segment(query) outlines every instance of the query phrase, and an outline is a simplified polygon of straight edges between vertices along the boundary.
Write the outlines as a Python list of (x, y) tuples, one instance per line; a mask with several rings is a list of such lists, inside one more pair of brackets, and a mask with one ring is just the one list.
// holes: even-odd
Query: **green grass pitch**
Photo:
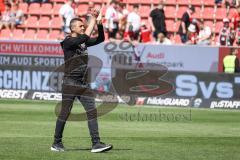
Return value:
[[(49, 151), (52, 143), (56, 117), (54, 112), (55, 102), (36, 101), (4, 100), (0, 100), (0, 160), (240, 160), (240, 111), (236, 110), (221, 110), (201, 109), (179, 108), (169, 108), (163, 107), (159, 108), (138, 106), (134, 107), (127, 107), (122, 104), (110, 113), (99, 118), (99, 123), (100, 133), (103, 142), (114, 144), (114, 149), (108, 153), (92, 154), (89, 149), (91, 145), (86, 122), (68, 122), (64, 134), (64, 144), (68, 151), (59, 153)], [(81, 107), (75, 105), (72, 112), (77, 113), (82, 111)], [(152, 113), (161, 113), (161, 116), (157, 114), (157, 119), (151, 119)], [(146, 118), (139, 118), (139, 114), (141, 116)]]

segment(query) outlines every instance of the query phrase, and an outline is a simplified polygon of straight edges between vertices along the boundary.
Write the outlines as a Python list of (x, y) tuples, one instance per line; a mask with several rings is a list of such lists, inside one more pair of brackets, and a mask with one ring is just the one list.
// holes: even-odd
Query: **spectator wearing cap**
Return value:
[(232, 46), (234, 41), (235, 35), (233, 31), (231, 30), (230, 26), (230, 22), (228, 18), (224, 18), (223, 21), (223, 26), (221, 30), (220, 30), (218, 43), (220, 44), (218, 45), (225, 46)]
[(166, 37), (167, 33), (167, 32), (165, 20), (165, 14), (163, 8), (164, 8), (164, 4), (161, 0), (159, 4), (155, 9), (154, 9), (150, 12), (149, 21), (149, 22), (151, 26), (152, 32), (153, 30), (153, 35), (157, 41), (158, 33), (163, 33)]
[(211, 34), (212, 36), (211, 28), (208, 26), (204, 26), (204, 21), (200, 21), (200, 29), (197, 40), (197, 44), (200, 45), (210, 45), (211, 43)]
[(186, 44), (193, 44), (191, 45), (196, 44), (197, 40), (197, 36), (198, 36), (196, 28), (196, 25), (192, 24), (190, 24), (188, 28), (187, 36), (188, 40), (187, 40)]
[(182, 15), (181, 22), (179, 27), (178, 34), (180, 35), (181, 41), (182, 43), (186, 43), (188, 40), (187, 34), (187, 30), (189, 26), (191, 23), (191, 19), (192, 15), (195, 11), (195, 10), (194, 6), (189, 6), (189, 7), (186, 12)]

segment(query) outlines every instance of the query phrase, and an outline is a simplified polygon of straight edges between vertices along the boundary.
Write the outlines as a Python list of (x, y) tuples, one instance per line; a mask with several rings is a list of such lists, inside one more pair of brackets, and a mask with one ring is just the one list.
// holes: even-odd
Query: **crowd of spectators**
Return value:
[[(164, 9), (164, 1), (159, 1), (159, 4), (153, 8), (149, 14), (149, 17), (147, 23), (150, 25), (146, 25), (146, 21), (141, 21), (140, 15), (138, 9), (140, 8), (137, 4), (133, 6), (133, 11), (129, 13), (125, 8), (124, 13), (121, 5), (118, 1), (112, 0), (110, 4), (107, 9), (105, 17), (107, 22), (105, 25), (110, 40), (119, 39), (128, 39), (133, 41), (137, 41), (145, 43), (149, 42), (159, 44), (173, 44), (169, 38), (168, 29), (165, 22), (166, 19)], [(236, 13), (232, 15), (226, 15), (222, 22), (224, 26), (219, 30), (219, 34), (217, 38), (213, 37), (213, 32), (212, 28), (204, 23), (202, 19), (198, 20), (193, 18), (193, 14), (196, 12), (195, 7), (190, 5), (187, 9), (183, 14), (180, 20), (180, 24), (177, 33), (180, 38), (181, 43), (191, 45), (209, 45), (213, 44), (220, 45), (231, 46), (235, 44), (238, 45), (240, 44), (240, 25), (239, 20), (240, 10), (239, 1), (235, 0), (231, 1), (224, 0), (220, 1), (216, 1), (216, 8), (218, 4), (223, 7), (236, 7)], [(119, 25), (122, 20), (126, 22), (120, 24), (125, 24), (125, 27)], [(120, 30), (121, 27), (124, 30)], [(217, 40), (215, 43), (215, 38)]]
[[(166, 19), (164, 9), (164, 2), (160, 0), (158, 5), (153, 8), (149, 14), (148, 22), (141, 21), (138, 4), (133, 5), (133, 11), (129, 12), (124, 5), (123, 5), (118, 1), (112, 0), (109, 5), (106, 12), (105, 17), (106, 21), (105, 26), (107, 32), (110, 40), (119, 39), (125, 39), (133, 41), (137, 41), (145, 43), (167, 44), (171, 44), (175, 43), (169, 39), (168, 28), (165, 23)], [(222, 20), (223, 26), (219, 31), (218, 37), (213, 37), (213, 29), (209, 26), (205, 24), (203, 19), (198, 20), (193, 18), (193, 15), (196, 11), (194, 6), (190, 5), (187, 9), (183, 14), (180, 20), (180, 24), (177, 33), (180, 38), (182, 44), (195, 45), (223, 45), (225, 46), (240, 45), (240, 8), (238, 0), (225, 0), (219, 1), (215, 0), (216, 7), (222, 7), (236, 7), (236, 13), (232, 15), (227, 14), (225, 18)], [(147, 22), (150, 25), (146, 25)]]
[[(153, 7), (150, 12), (147, 20), (142, 20), (139, 11), (139, 4), (134, 4), (131, 11), (128, 10), (126, 4), (121, 2), (120, 0), (111, 0), (105, 5), (104, 14), (105, 17), (104, 22), (104, 26), (106, 34), (109, 40), (127, 40), (145, 43), (166, 44), (173, 44), (174, 42), (172, 38), (170, 38), (168, 30), (168, 26), (166, 26), (165, 6), (163, 0), (159, 0), (159, 4)], [(194, 6), (189, 5), (188, 7), (181, 17), (180, 24), (175, 36), (179, 36), (180, 43), (191, 45), (210, 45), (214, 44), (227, 46), (240, 45), (240, 0), (215, 0), (216, 7), (224, 7), (228, 8), (235, 7), (237, 11), (231, 16), (227, 11), (226, 18), (222, 19), (223, 27), (218, 32), (218, 37), (214, 37), (214, 30), (204, 23), (203, 19), (194, 19), (193, 15), (196, 11)], [(2, 7), (4, 0), (0, 0), (0, 8), (1, 12), (0, 21), (0, 30), (3, 28), (7, 28), (11, 30), (15, 29), (16, 26), (21, 25), (24, 21), (24, 13), (19, 7), (20, 0), (10, 0)], [(89, 20), (89, 14), (92, 9), (96, 8), (94, 3), (91, 0), (88, 5), (87, 13), (77, 13), (77, 4), (81, 1), (77, 0), (66, 0), (65, 4), (62, 5), (59, 11), (59, 15), (62, 19), (62, 30), (66, 35), (70, 32), (69, 23), (72, 18), (79, 16), (83, 18), (87, 21)], [(33, 2), (47, 2), (50, 0), (24, 0), (24, 2), (32, 3)], [(92, 35), (97, 36), (97, 32)]]

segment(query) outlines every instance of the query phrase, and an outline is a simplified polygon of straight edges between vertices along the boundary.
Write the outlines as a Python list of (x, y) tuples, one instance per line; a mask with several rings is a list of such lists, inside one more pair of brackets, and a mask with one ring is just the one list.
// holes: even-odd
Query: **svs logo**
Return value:
[(234, 92), (233, 88), (234, 82), (220, 82), (212, 80), (210, 81), (203, 81), (199, 80), (197, 76), (188, 74), (183, 74), (185, 75), (178, 75), (176, 78), (176, 95), (180, 96), (189, 97), (203, 97), (204, 99), (215, 98), (233, 98), (234, 94)]

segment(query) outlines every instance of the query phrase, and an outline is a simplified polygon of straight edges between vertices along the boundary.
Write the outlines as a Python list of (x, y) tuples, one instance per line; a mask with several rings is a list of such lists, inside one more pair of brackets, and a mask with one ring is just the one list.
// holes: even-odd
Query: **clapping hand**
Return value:
[(98, 18), (99, 14), (100, 14), (100, 10), (98, 9), (93, 9), (91, 14), (94, 18)]
[(102, 9), (101, 7), (100, 12), (97, 18), (97, 24), (101, 24), (102, 22)]

